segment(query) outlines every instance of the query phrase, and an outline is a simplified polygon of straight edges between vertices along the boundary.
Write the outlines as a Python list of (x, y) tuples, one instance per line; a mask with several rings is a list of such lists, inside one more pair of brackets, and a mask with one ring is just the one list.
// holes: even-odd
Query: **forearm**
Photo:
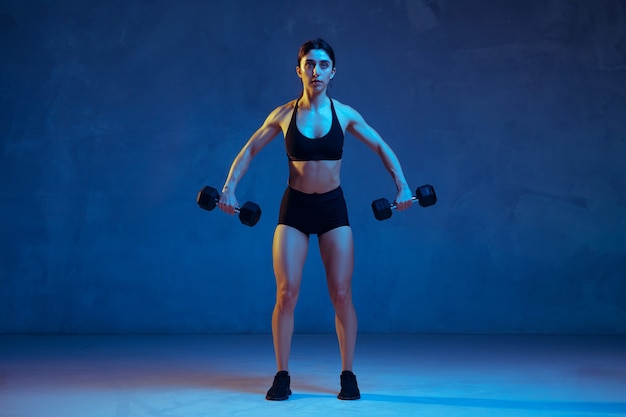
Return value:
[(247, 146), (240, 151), (233, 162), (231, 166), (226, 180), (223, 187), (222, 192), (234, 192), (239, 182), (248, 169), (252, 159), (250, 148)]
[(402, 190), (409, 187), (402, 169), (399, 159), (392, 149), (386, 144), (381, 144), (378, 149), (378, 153), (385, 167), (391, 175), (394, 182), (396, 186), (398, 191)]

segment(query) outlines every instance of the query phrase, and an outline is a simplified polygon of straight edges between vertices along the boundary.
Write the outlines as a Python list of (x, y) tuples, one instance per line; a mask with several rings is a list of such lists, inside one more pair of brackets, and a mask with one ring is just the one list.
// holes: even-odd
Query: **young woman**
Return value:
[(266, 396), (267, 400), (286, 400), (291, 393), (288, 363), (294, 326), (294, 313), (299, 293), (304, 264), (311, 234), (317, 235), (331, 300), (335, 310), (335, 323), (342, 363), (340, 399), (353, 400), (360, 398), (359, 388), (352, 370), (357, 331), (357, 318), (352, 299), (351, 283), (353, 268), (353, 238), (345, 202), (340, 184), (340, 172), (345, 131), (368, 145), (380, 158), (396, 184), (397, 192), (395, 200), (398, 211), (410, 208), (412, 201), (412, 195), (397, 157), (390, 147), (356, 110), (328, 96), (327, 89), (336, 72), (334, 51), (329, 44), (320, 39), (304, 42), (299, 51), (296, 72), (302, 81), (303, 91), (300, 97), (274, 109), (237, 155), (231, 167), (217, 205), (226, 213), (233, 214), (238, 206), (235, 190), (255, 155), (280, 133), (284, 134), (289, 166), (288, 186), (283, 197), (273, 243), (273, 264), (277, 287), (276, 302), (272, 317), (273, 340), (278, 371)]

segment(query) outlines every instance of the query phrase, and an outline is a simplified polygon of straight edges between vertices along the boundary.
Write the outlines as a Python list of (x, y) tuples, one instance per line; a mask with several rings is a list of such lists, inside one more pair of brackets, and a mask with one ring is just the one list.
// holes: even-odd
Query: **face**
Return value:
[(297, 74), (302, 80), (304, 87), (316, 90), (322, 90), (326, 88), (334, 76), (336, 71), (330, 58), (326, 51), (322, 49), (313, 49), (301, 58), (300, 64), (296, 69)]

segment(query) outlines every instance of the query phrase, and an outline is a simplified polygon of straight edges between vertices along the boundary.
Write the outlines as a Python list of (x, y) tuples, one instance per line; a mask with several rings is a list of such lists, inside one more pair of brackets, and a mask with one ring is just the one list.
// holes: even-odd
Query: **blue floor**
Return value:
[(575, 336), (359, 335), (355, 370), (362, 393), (360, 401), (337, 401), (340, 367), (338, 348), (334, 335), (295, 335), (290, 366), (293, 395), (286, 402), (268, 402), (263, 398), (276, 372), (270, 335), (206, 335), (128, 336), (102, 336), (0, 336), (0, 417), (106, 417), (283, 416), (429, 416), (436, 417), (459, 416), (541, 416), (545, 417), (626, 416), (626, 337)]

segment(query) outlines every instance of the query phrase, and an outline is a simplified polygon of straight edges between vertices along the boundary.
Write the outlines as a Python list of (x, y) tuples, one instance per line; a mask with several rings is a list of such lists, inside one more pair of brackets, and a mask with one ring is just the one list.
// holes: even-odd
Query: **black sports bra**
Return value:
[(285, 135), (285, 142), (287, 153), (289, 160), (294, 161), (327, 160), (340, 160), (342, 157), (344, 138), (344, 134), (336, 114), (332, 99), (331, 100), (332, 122), (330, 131), (322, 137), (318, 138), (309, 138), (303, 135), (297, 127), (296, 120), (298, 105), (298, 101), (296, 103), (289, 126)]

